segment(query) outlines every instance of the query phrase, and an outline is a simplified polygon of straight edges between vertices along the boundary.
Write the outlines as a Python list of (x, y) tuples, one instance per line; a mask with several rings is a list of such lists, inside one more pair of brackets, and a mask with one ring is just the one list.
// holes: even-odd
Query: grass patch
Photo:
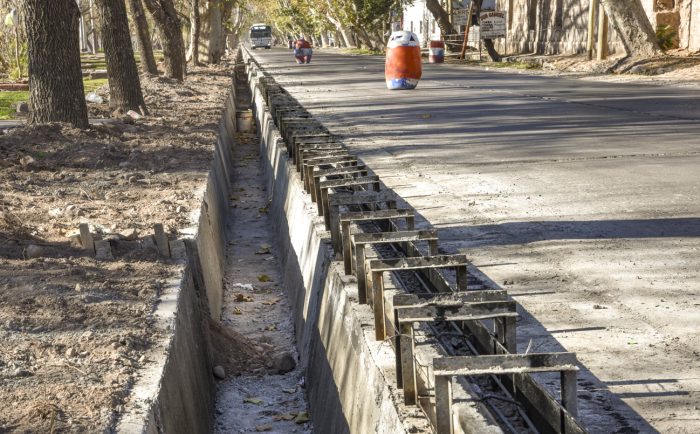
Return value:
[(363, 48), (350, 48), (348, 49), (344, 49), (343, 48), (342, 53), (347, 54), (362, 55), (379, 56), (383, 56), (384, 52), (382, 51), (365, 49)]
[[(16, 112), (11, 105), (21, 101), (29, 101), (29, 91), (0, 91), (0, 120), (9, 120), (13, 119)], [(104, 79), (86, 79), (83, 81), (84, 85), (84, 89), (86, 94), (99, 88), (108, 83), (108, 81), (105, 77)]]
[(0, 119), (5, 120), (12, 119), (12, 116), (15, 111), (11, 105), (21, 101), (28, 101), (28, 91), (0, 91)]
[(108, 79), (106, 78), (101, 78), (99, 79), (85, 79), (83, 80), (84, 88), (86, 94), (99, 88), (108, 83)]

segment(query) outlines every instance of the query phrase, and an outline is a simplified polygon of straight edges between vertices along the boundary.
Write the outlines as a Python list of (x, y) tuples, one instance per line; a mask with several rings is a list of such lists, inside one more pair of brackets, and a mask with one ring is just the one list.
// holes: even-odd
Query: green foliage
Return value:
[(677, 32), (674, 28), (669, 25), (663, 26), (657, 26), (656, 31), (656, 35), (659, 46), (663, 52), (668, 50), (675, 47), (675, 43), (677, 38)]
[(385, 54), (383, 51), (375, 50), (371, 50), (363, 48), (353, 48), (351, 49), (343, 49), (342, 52), (347, 54), (358, 55), (382, 56)]
[(28, 91), (0, 91), (0, 119), (5, 120), (12, 119), (12, 114), (16, 111), (11, 107), (18, 102), (23, 101), (28, 101), (29, 94)]

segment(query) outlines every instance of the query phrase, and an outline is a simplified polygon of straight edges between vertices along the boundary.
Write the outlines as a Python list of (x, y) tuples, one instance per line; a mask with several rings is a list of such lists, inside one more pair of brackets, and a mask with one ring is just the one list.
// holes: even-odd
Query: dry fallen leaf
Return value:
[(254, 298), (252, 296), (244, 294), (240, 294), (240, 293), (235, 295), (235, 302), (250, 302), (254, 301)]
[(267, 282), (271, 281), (271, 279), (268, 275), (264, 274), (261, 275), (257, 277), (260, 282)]
[(261, 399), (257, 398), (246, 398), (242, 401), (245, 403), (249, 403), (253, 404), (258, 405), (262, 404), (263, 401)]
[(269, 254), (270, 252), (271, 246), (267, 244), (262, 244), (258, 250), (258, 251), (255, 252), (255, 254), (260, 255), (265, 254)]
[(298, 414), (294, 420), (296, 424), (301, 424), (309, 421), (309, 417), (307, 412), (305, 411), (299, 413)]
[(264, 301), (263, 300), (262, 304), (267, 305), (273, 305), (280, 301), (280, 299), (278, 298), (270, 300)]
[(263, 424), (265, 425), (258, 425), (255, 427), (257, 432), (261, 432), (270, 431), (272, 430), (272, 426), (268, 424)]

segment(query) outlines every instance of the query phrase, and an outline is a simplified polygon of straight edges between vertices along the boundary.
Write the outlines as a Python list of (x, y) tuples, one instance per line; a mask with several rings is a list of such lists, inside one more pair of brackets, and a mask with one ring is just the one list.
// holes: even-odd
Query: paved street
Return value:
[[(465, 252), (480, 270), (509, 292), (522, 306), (519, 328), (519, 351), (576, 351), (585, 369), (578, 384), (581, 419), (590, 432), (700, 432), (700, 227), (700, 90), (568, 79), (448, 65), (424, 65), (423, 78), (415, 91), (386, 91), (382, 58), (316, 52), (311, 65), (296, 65), (289, 50), (254, 50), (262, 65), (332, 131), (345, 137), (346, 144), (392, 189), (405, 198), (424, 218), (439, 230), (445, 252)], [(558, 387), (557, 377), (544, 377), (552, 387)]]

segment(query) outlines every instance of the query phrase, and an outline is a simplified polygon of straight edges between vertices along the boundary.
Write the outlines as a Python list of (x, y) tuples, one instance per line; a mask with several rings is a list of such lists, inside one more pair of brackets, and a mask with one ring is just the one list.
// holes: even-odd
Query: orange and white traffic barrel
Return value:
[(429, 44), (429, 63), (444, 63), (444, 57), (445, 45), (444, 41), (440, 40), (431, 40)]
[(422, 73), (419, 39), (414, 33), (406, 31), (396, 31), (391, 34), (387, 47), (385, 70), (386, 85), (389, 90), (395, 90), (414, 89), (417, 85)]

